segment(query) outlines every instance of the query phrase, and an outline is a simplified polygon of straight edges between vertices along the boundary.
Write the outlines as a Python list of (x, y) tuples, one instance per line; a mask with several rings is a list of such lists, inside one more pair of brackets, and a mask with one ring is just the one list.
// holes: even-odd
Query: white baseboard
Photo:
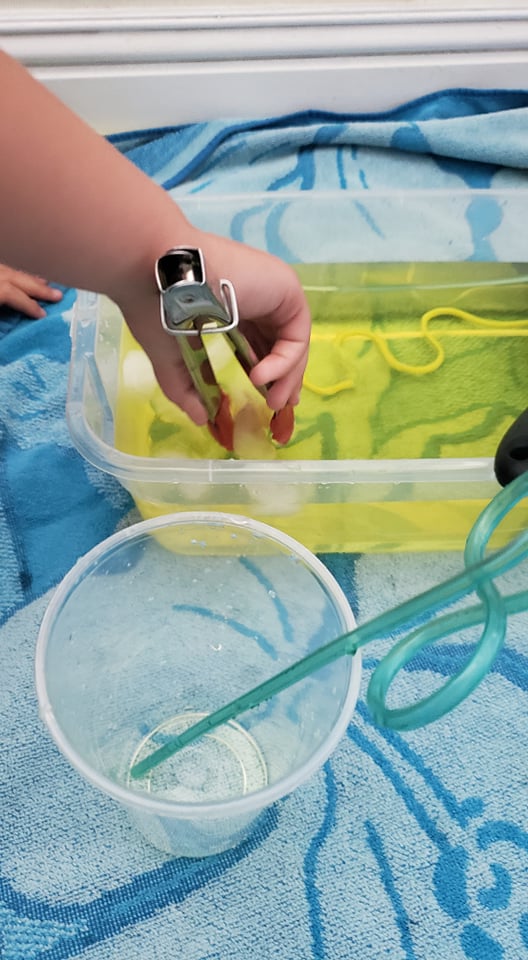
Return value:
[(410, 99), (449, 87), (498, 88), (528, 88), (528, 57), (511, 53), (500, 55), (406, 56), (275, 61), (217, 62), (202, 64), (123, 65), (116, 67), (38, 68), (33, 72), (63, 100), (97, 129), (106, 133), (233, 117), (261, 117), (308, 109), (361, 112), (389, 109)]
[(80, 115), (103, 133), (230, 117), (257, 117), (311, 108), (355, 112), (386, 110), (410, 99), (450, 87), (528, 89), (528, 8), (501, 7), (499, 12), (478, 10), (422, 11), (407, 4), (392, 12), (304, 14), (209, 14), (193, 15), (191, 10), (170, 16), (162, 10), (131, 16), (83, 8), (82, 12), (49, 9), (36, 18), (16, 10), (0, 12), (0, 43)]

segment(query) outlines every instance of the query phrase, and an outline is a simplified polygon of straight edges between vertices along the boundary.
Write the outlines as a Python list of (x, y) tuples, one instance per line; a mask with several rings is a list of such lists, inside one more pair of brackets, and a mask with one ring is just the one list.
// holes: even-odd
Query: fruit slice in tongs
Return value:
[[(235, 292), (231, 282), (224, 279), (219, 280), (219, 299), (206, 281), (205, 265), (202, 250), (194, 247), (180, 247), (169, 250), (157, 260), (155, 268), (156, 281), (160, 294), (161, 323), (168, 334), (178, 336), (183, 359), (208, 415), (210, 430), (217, 441), (230, 452), (234, 449), (234, 422), (231, 412), (229, 398), (219, 384), (209, 358), (204, 340), (205, 335), (220, 333), (226, 335), (236, 358), (248, 377), (257, 359), (248, 341), (238, 328), (238, 309)], [(293, 409), (290, 405), (270, 416), (270, 429), (272, 438), (283, 445), (290, 439), (294, 424)], [(265, 397), (266, 388), (257, 388)]]

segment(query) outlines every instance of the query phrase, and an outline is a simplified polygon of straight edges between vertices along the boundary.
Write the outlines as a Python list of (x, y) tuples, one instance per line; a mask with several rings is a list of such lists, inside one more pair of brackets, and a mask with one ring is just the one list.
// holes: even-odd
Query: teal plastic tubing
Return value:
[[(422, 626), (402, 638), (381, 661), (372, 675), (367, 693), (367, 703), (374, 719), (380, 725), (400, 730), (409, 730), (429, 724), (450, 711), (470, 694), (489, 671), (504, 642), (508, 615), (528, 609), (528, 591), (520, 591), (504, 599), (493, 582), (495, 578), (516, 566), (528, 556), (528, 530), (524, 532), (508, 545), (485, 558), (485, 552), (491, 537), (501, 522), (517, 503), (528, 495), (528, 473), (525, 473), (499, 492), (481, 513), (467, 538), (464, 556), (465, 568), (460, 574), (409, 600), (330, 642), (271, 678), (205, 717), (137, 763), (131, 770), (132, 778), (139, 779), (183, 748), (210, 731), (258, 705), (340, 657), (354, 654), (368, 643), (402, 632), (418, 620), (425, 621)], [(441, 687), (428, 696), (407, 706), (391, 709), (386, 706), (387, 692), (396, 675), (419, 651), (440, 639), (480, 623), (484, 626), (482, 634), (468, 662)], [(475, 591), (480, 601), (478, 605), (433, 619), (438, 612), (471, 593)]]

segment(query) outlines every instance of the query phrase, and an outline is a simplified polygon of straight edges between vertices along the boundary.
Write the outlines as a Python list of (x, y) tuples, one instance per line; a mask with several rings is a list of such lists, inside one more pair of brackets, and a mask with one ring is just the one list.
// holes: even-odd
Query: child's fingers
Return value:
[(3, 288), (0, 294), (0, 303), (6, 306), (33, 319), (39, 319), (45, 317), (45, 312), (36, 300), (15, 285), (10, 284)]
[(193, 384), (185, 365), (174, 356), (165, 358), (153, 363), (154, 371), (159, 384), (165, 395), (185, 412), (193, 422), (200, 426), (206, 425), (208, 419), (207, 414)]
[(163, 392), (170, 400), (176, 404), (198, 425), (204, 425), (207, 421), (207, 413), (197, 393), (188, 370), (183, 360), (176, 338), (168, 335), (163, 331), (156, 316), (153, 324), (141, 324), (140, 331), (137, 324), (132, 324), (132, 331), (147, 353), (152, 364), (156, 378)]
[(28, 295), (33, 298), (52, 302), (56, 302), (62, 298), (62, 294), (60, 290), (52, 287), (44, 279), (18, 271), (14, 275), (12, 282)]
[(273, 409), (279, 410), (288, 403), (294, 405), (298, 403), (304, 373), (308, 358), (308, 345), (304, 342), (297, 342), (285, 340), (279, 340), (274, 344), (270, 353), (256, 365), (251, 374), (252, 382), (257, 386), (268, 386), (268, 403)]
[(37, 301), (42, 300), (53, 302), (59, 301), (62, 297), (61, 291), (51, 287), (46, 280), (9, 267), (0, 263), (0, 303), (9, 307), (31, 318), (38, 319), (45, 316), (45, 311)]

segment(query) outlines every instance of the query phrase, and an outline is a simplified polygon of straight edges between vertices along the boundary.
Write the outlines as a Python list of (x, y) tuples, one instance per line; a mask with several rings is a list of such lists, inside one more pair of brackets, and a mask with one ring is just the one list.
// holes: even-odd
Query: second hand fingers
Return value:
[(46, 313), (37, 301), (15, 285), (10, 285), (4, 293), (2, 297), (2, 302), (7, 306), (33, 319), (40, 319), (44, 317)]
[(32, 298), (55, 302), (62, 299), (62, 292), (59, 290), (50, 286), (44, 279), (20, 272), (16, 274), (16, 285)]

